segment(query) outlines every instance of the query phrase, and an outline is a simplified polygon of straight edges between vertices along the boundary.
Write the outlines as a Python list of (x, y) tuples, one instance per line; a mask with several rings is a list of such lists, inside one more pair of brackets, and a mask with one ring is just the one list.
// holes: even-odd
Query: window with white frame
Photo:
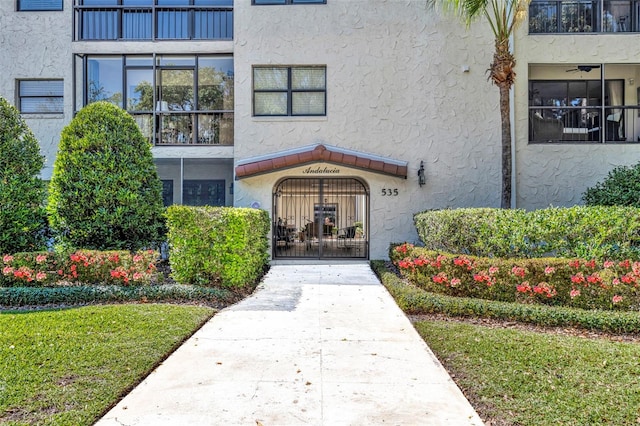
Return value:
[(63, 80), (56, 79), (50, 80), (18, 80), (18, 103), (20, 112), (24, 114), (60, 114), (64, 112), (63, 95)]
[(63, 0), (17, 0), (17, 11), (63, 11)]
[(326, 116), (326, 66), (292, 66), (288, 67), (276, 66), (256, 66), (253, 70), (253, 116)]

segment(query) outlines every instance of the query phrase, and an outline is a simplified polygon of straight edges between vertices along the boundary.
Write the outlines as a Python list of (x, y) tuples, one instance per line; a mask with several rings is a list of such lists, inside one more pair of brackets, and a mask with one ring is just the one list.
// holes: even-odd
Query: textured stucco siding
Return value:
[[(529, 65), (534, 64), (574, 64), (579, 63), (632, 64), (640, 62), (640, 45), (636, 34), (564, 35), (527, 35), (527, 23), (519, 29), (515, 44), (517, 63), (517, 78), (514, 90), (516, 160), (515, 165), (517, 180), (517, 207), (528, 209), (544, 208), (551, 206), (569, 206), (582, 203), (582, 195), (586, 189), (603, 180), (611, 169), (617, 166), (636, 164), (640, 159), (640, 145), (619, 143), (613, 144), (528, 144), (528, 93)], [(635, 97), (636, 86), (624, 85), (627, 92), (625, 97), (627, 101)], [(568, 78), (563, 69), (561, 78)], [(579, 75), (571, 77), (579, 79)]]
[(16, 2), (11, 0), (0, 1), (0, 46), (2, 46), (2, 54), (0, 80), (0, 94), (15, 106), (18, 102), (16, 80), (23, 79), (64, 79), (64, 114), (32, 114), (22, 115), (40, 143), (41, 151), (46, 160), (42, 175), (43, 179), (50, 179), (57, 150), (60, 134), (63, 128), (72, 118), (72, 68), (71, 45), (72, 33), (70, 8), (72, 0), (64, 0), (64, 11), (46, 12), (15, 12)]
[[(389, 241), (416, 241), (412, 214), (426, 209), (465, 206), (500, 206), (500, 127), (497, 89), (487, 82), (485, 71), (491, 61), (493, 43), (485, 27), (473, 25), (469, 31), (454, 18), (444, 18), (429, 10), (424, 1), (332, 0), (325, 5), (251, 7), (250, 2), (235, 2), (235, 74), (236, 88), (235, 161), (299, 146), (322, 143), (407, 161), (409, 165), (409, 178), (405, 180), (354, 171), (354, 175), (363, 177), (371, 188), (371, 258), (385, 258)], [(320, 118), (252, 118), (252, 65), (327, 65), (327, 116)], [(271, 188), (281, 176), (296, 176), (295, 171), (281, 174), (271, 174), (240, 181), (236, 189), (236, 205), (246, 206), (257, 198), (265, 208), (271, 204)], [(425, 163), (427, 182), (421, 189), (417, 182), (417, 171), (422, 159)], [(390, 187), (399, 189), (398, 197), (383, 197), (380, 190)]]

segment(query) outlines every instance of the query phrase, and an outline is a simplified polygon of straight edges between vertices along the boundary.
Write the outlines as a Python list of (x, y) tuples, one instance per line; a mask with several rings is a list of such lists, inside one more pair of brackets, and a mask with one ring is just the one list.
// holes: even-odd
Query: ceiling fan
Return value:
[(600, 65), (577, 65), (577, 67), (575, 68), (566, 70), (566, 72), (574, 72), (578, 71), (583, 72), (590, 72), (591, 70), (600, 68)]

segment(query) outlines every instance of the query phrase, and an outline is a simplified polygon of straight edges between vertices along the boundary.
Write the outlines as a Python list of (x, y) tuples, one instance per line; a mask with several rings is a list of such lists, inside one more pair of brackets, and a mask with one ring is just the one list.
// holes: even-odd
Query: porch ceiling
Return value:
[(361, 152), (349, 150), (328, 145), (319, 144), (280, 152), (264, 156), (249, 158), (239, 162), (235, 168), (235, 175), (237, 180), (257, 175), (270, 173), (311, 163), (324, 162), (333, 164), (406, 179), (407, 175), (407, 162), (396, 160)]

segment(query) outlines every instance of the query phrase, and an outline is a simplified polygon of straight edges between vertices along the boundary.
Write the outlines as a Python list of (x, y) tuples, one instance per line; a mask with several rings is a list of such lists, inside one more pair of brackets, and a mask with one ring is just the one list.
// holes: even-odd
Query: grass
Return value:
[(173, 305), (134, 304), (126, 305), (93, 306), (60, 310), (0, 313), (0, 425), (91, 425), (124, 394), (130, 390), (163, 359), (213, 315), (214, 309), (206, 307)]
[[(604, 331), (629, 333), (628, 329), (637, 330), (634, 325), (637, 313), (617, 313), (538, 306), (528, 315), (521, 315), (523, 310), (535, 306), (439, 295), (414, 287), (388, 269), (385, 262), (373, 261), (372, 267), (398, 304), (407, 314), (422, 315), (436, 314), (446, 317), (447, 321), (418, 318), (414, 324), (417, 330), (458, 384), (481, 417), (491, 426), (588, 425), (640, 425), (640, 343), (610, 340)], [(530, 330), (534, 326), (549, 326), (549, 323), (570, 328), (572, 333), (548, 333)], [(467, 320), (476, 318), (499, 325), (507, 322), (520, 325), (511, 328), (481, 325)], [(588, 329), (590, 334), (601, 333), (601, 338), (585, 338)], [(584, 325), (583, 329), (573, 328), (577, 324)]]
[(495, 425), (637, 425), (640, 421), (640, 345), (636, 343), (616, 342), (604, 339), (588, 339), (576, 336), (554, 335), (523, 330), (497, 328), (446, 321), (419, 321), (414, 326), (463, 390), (481, 416)]

